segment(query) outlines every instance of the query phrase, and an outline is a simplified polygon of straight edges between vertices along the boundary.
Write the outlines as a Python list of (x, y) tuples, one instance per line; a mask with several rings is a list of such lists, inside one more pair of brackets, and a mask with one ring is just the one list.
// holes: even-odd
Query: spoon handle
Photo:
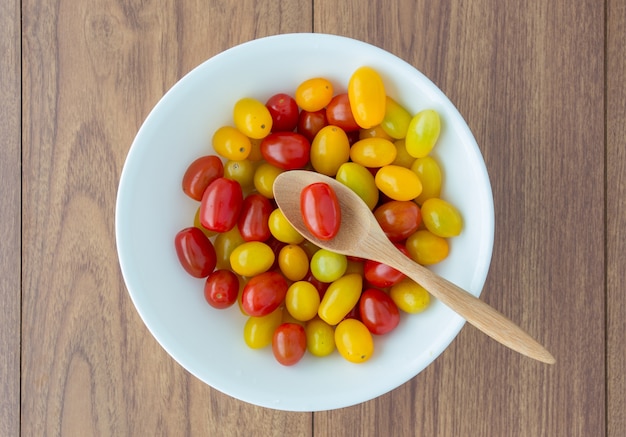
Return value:
[(498, 311), (473, 295), (429, 270), (415, 263), (407, 257), (396, 251), (395, 255), (388, 252), (385, 256), (387, 264), (402, 272), (428, 290), (432, 295), (461, 316), (471, 324), (500, 343), (526, 356), (548, 364), (555, 364), (555, 358), (540, 344), (513, 322)]

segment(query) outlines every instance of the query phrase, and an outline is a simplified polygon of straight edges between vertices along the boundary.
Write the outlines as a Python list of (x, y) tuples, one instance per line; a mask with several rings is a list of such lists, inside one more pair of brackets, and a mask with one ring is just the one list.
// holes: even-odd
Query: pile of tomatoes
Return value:
[(227, 308), (237, 303), (247, 319), (243, 327), (244, 342), (253, 349), (271, 347), (278, 362), (284, 365), (296, 364), (307, 351), (316, 356), (326, 356), (337, 350), (347, 360), (358, 363), (368, 360), (374, 352), (374, 336), (390, 333), (400, 323), (400, 312), (417, 313), (429, 306), (429, 292), (396, 270), (377, 262), (344, 256), (319, 248), (307, 241), (291, 226), (273, 200), (273, 181), (281, 172), (297, 169), (309, 169), (335, 178), (356, 192), (370, 208), (388, 237), (406, 256), (423, 265), (435, 264), (446, 258), (449, 250), (448, 240), (462, 232), (462, 218), (454, 206), (440, 198), (442, 172), (431, 152), (440, 134), (441, 124), (438, 113), (430, 108), (413, 115), (386, 94), (382, 77), (373, 68), (361, 67), (352, 74), (346, 92), (336, 93), (333, 84), (325, 78), (312, 78), (301, 83), (293, 94), (282, 93), (271, 96), (265, 103), (249, 97), (236, 101), (233, 111), (233, 125), (220, 127), (213, 134), (212, 145), (217, 155), (202, 156), (190, 164), (182, 179), (183, 192), (199, 203), (193, 225), (180, 231), (175, 238), (175, 248), (181, 264), (190, 275), (204, 279), (204, 296), (213, 308)]

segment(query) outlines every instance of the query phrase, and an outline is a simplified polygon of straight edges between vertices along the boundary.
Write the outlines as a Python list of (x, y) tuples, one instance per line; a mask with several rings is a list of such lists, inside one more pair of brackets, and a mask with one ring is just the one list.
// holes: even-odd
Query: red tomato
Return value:
[(326, 116), (328, 124), (337, 126), (348, 132), (359, 131), (360, 127), (356, 122), (354, 118), (347, 93), (335, 95), (326, 108)]
[(177, 233), (175, 237), (175, 247), (178, 258), (183, 268), (192, 276), (198, 278), (203, 278), (208, 276), (214, 269), (216, 265), (216, 253), (212, 243), (199, 228), (193, 227), (188, 227)]
[(233, 305), (237, 300), (239, 289), (239, 281), (237, 277), (232, 271), (224, 269), (213, 271), (207, 278), (204, 288), (204, 295), (207, 302), (213, 307), (219, 309), (224, 309)]
[(330, 240), (338, 233), (341, 222), (341, 212), (339, 202), (333, 189), (327, 183), (315, 183), (309, 185), (302, 190), (300, 201), (301, 211), (305, 225), (313, 235), (322, 240)]
[(288, 287), (288, 283), (280, 273), (272, 271), (268, 271), (253, 277), (247, 282), (242, 291), (242, 306), (247, 315), (260, 317), (270, 313), (280, 306), (286, 295)]
[(228, 231), (234, 227), (238, 220), (243, 201), (243, 195), (241, 186), (238, 182), (222, 177), (214, 180), (206, 189), (203, 196), (200, 209), (200, 223), (207, 229), (218, 232), (224, 232)]
[(244, 241), (258, 241), (265, 242), (271, 235), (268, 224), (269, 217), (274, 208), (267, 198), (257, 193), (254, 193), (249, 195), (244, 199), (238, 221), (238, 227), (241, 235)]
[(328, 124), (325, 109), (313, 112), (303, 111), (300, 112), (297, 129), (297, 132), (303, 135), (311, 142), (319, 131)]
[(399, 310), (393, 300), (383, 291), (376, 289), (367, 289), (362, 293), (359, 303), (359, 309), (361, 320), (372, 334), (379, 335), (385, 334), (393, 330), (399, 324), (400, 318)]
[(272, 128), (272, 132), (292, 131), (297, 127), (299, 116), (299, 108), (294, 98), (284, 93), (279, 93), (269, 98), (266, 104), (273, 121)]
[(294, 323), (283, 323), (274, 331), (272, 342), (272, 351), (277, 361), (284, 366), (290, 366), (299, 362), (306, 352), (306, 335), (305, 330), (300, 324)]
[[(404, 279), (405, 275), (397, 270), (385, 264), (370, 260), (366, 260), (364, 266), (364, 275), (367, 282), (372, 285), (377, 287), (384, 288), (394, 285)], [(410, 257), (409, 252), (403, 244), (399, 243), (393, 243), (397, 248), (408, 257)]]
[(261, 145), (261, 154), (268, 163), (285, 170), (290, 170), (302, 168), (309, 162), (310, 152), (310, 141), (304, 136), (294, 132), (277, 132), (269, 135), (262, 140)]
[(422, 220), (421, 210), (415, 202), (411, 201), (397, 201), (393, 200), (381, 204), (374, 212), (375, 217), (388, 238), (392, 241), (401, 241), (406, 239), (417, 230)]
[(192, 162), (185, 172), (182, 181), (182, 188), (185, 194), (197, 201), (201, 201), (205, 190), (210, 183), (216, 179), (224, 175), (224, 169), (222, 161), (215, 155), (201, 157)]

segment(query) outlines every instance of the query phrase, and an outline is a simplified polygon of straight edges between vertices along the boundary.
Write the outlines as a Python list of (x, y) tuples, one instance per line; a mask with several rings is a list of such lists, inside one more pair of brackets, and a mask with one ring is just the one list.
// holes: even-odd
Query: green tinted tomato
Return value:
[(359, 140), (370, 138), (383, 138), (393, 142), (394, 139), (387, 134), (382, 128), (380, 124), (373, 127), (366, 129), (359, 129)]
[(295, 323), (283, 323), (278, 327), (274, 333), (272, 341), (272, 349), (274, 356), (279, 363), (285, 366), (295, 365), (304, 355), (306, 351), (306, 334), (303, 326)]
[(285, 297), (285, 305), (289, 313), (298, 321), (308, 321), (315, 317), (317, 314), (320, 302), (320, 297), (318, 292), (314, 285), (306, 281), (297, 281), (290, 286)]
[(286, 278), (292, 281), (300, 281), (305, 277), (309, 269), (309, 260), (307, 254), (304, 249), (297, 245), (293, 244), (289, 244), (281, 248), (278, 257), (278, 264), (281, 271)]
[(258, 317), (266, 315), (270, 313), (280, 306), (284, 299), (288, 288), (287, 282), (281, 274), (273, 271), (269, 271), (257, 275), (251, 278), (245, 285), (242, 292), (242, 307), (246, 314)]
[(248, 188), (252, 187), (254, 182), (255, 166), (253, 162), (248, 159), (237, 161), (229, 160), (224, 165), (224, 177), (237, 181), (243, 188)]
[(352, 161), (369, 168), (378, 168), (390, 164), (395, 160), (397, 152), (394, 144), (389, 140), (382, 138), (365, 138), (367, 139), (360, 140), (353, 144), (350, 150), (350, 157)]
[(194, 226), (198, 228), (209, 238), (213, 237), (217, 233), (206, 228), (201, 224), (200, 219), (200, 207), (198, 207), (195, 214), (194, 219)]
[(226, 159), (239, 161), (247, 158), (250, 153), (251, 147), (250, 139), (236, 128), (229, 126), (222, 126), (215, 131), (212, 138), (212, 144), (215, 152)]
[(222, 162), (219, 157), (212, 155), (201, 157), (195, 160), (190, 164), (185, 173), (182, 180), (182, 186), (183, 192), (193, 199), (198, 201), (202, 200), (203, 193), (209, 184), (216, 179), (224, 175), (224, 170)]
[(394, 142), (397, 151), (396, 155), (396, 159), (391, 164), (401, 166), (407, 168), (411, 168), (416, 159), (407, 152), (406, 147), (405, 140), (401, 139)]
[(442, 184), (442, 172), (436, 160), (430, 156), (416, 159), (409, 168), (417, 174), (422, 184), (422, 192), (416, 199), (416, 203), (421, 204), (428, 199), (435, 197), (439, 197)]
[(348, 87), (348, 95), (354, 118), (358, 125), (363, 128), (370, 128), (381, 123), (385, 117), (386, 95), (383, 80), (376, 70), (370, 67), (365, 66), (357, 69), (352, 75), (349, 80)]
[(439, 115), (435, 110), (423, 110), (414, 116), (411, 121), (408, 128), (405, 140), (408, 153), (412, 156), (416, 158), (427, 156), (433, 148), (439, 137), (441, 126)]
[(253, 349), (260, 349), (270, 345), (275, 331), (282, 322), (282, 308), (279, 307), (265, 316), (259, 317), (249, 317), (244, 326), (244, 340), (249, 347)]
[(324, 249), (320, 249), (312, 256), (310, 263), (310, 270), (315, 278), (322, 282), (332, 282), (337, 280), (343, 276), (347, 268), (347, 259), (345, 255), (340, 254)]
[(410, 314), (418, 313), (426, 309), (430, 302), (430, 295), (425, 288), (408, 278), (406, 278), (391, 287), (389, 291), (391, 299), (395, 302), (399, 309)]
[(328, 356), (330, 354), (335, 350), (334, 328), (319, 318), (314, 318), (306, 324), (305, 329), (307, 340), (307, 348), (310, 353), (315, 356), (320, 357)]
[(350, 143), (345, 131), (338, 127), (333, 125), (328, 125), (321, 129), (315, 137), (311, 145), (311, 163), (313, 167), (317, 172), (330, 176), (335, 176), (340, 166), (349, 160), (350, 156)]
[(263, 138), (271, 132), (273, 120), (267, 107), (261, 102), (252, 98), (247, 97), (241, 99), (234, 104), (233, 115), (235, 125), (240, 132), (251, 138), (258, 139)]
[(310, 260), (315, 253), (316, 252), (320, 249), (318, 246), (308, 240), (303, 240), (299, 245), (306, 253), (309, 260)]
[(270, 215), (268, 221), (268, 225), (271, 233), (278, 241), (289, 244), (300, 244), (305, 238), (289, 223), (280, 209), (276, 208)]
[(412, 118), (410, 113), (403, 107), (390, 97), (387, 97), (386, 102), (385, 116), (381, 124), (382, 129), (391, 137), (395, 139), (401, 139), (405, 138), (408, 128)]
[(312, 112), (321, 110), (329, 104), (333, 96), (333, 86), (331, 82), (324, 78), (313, 78), (303, 81), (297, 88), (295, 94), (295, 99), (299, 107), (305, 111)]
[(372, 355), (374, 351), (374, 345), (372, 335), (366, 326), (361, 321), (351, 318), (346, 319), (339, 323), (335, 329), (335, 341), (336, 347), (341, 356), (352, 363), (362, 363), (368, 360)]
[(320, 318), (330, 325), (336, 325), (351, 311), (358, 302), (362, 290), (363, 280), (359, 274), (348, 274), (331, 283), (327, 289), (323, 297), (318, 310), (318, 314)]
[(175, 237), (175, 248), (180, 263), (187, 273), (194, 277), (201, 278), (207, 277), (214, 269), (216, 264), (216, 253), (213, 245), (200, 229), (193, 227), (188, 227), (178, 232)]
[(454, 206), (447, 202), (439, 198), (432, 198), (425, 201), (422, 205), (422, 211), (423, 221), (426, 228), (434, 234), (441, 237), (447, 238), (456, 236), (460, 234), (463, 226), (463, 222), (460, 214)]
[(271, 267), (274, 262), (275, 256), (271, 248), (265, 243), (257, 241), (249, 241), (240, 245), (233, 250), (230, 256), (230, 264), (233, 271), (240, 275), (250, 277), (257, 275), (266, 271)]
[(245, 242), (239, 231), (238, 227), (234, 226), (232, 229), (226, 232), (217, 234), (214, 244), (217, 257), (217, 268), (222, 269), (231, 269), (230, 258), (232, 251), (237, 247)]
[(379, 191), (375, 183), (375, 178), (369, 170), (360, 164), (353, 162), (348, 162), (341, 165), (336, 174), (336, 180), (337, 180), (348, 187), (358, 195), (367, 205), (371, 210), (377, 205), (379, 198)]
[(415, 199), (422, 192), (422, 185), (417, 175), (412, 171), (404, 167), (393, 165), (387, 165), (378, 170), (375, 177), (375, 183), (379, 190), (393, 200), (406, 201)]
[(257, 191), (268, 199), (273, 199), (273, 185), (276, 178), (279, 174), (283, 172), (281, 169), (268, 163), (262, 163), (255, 170), (253, 181), (254, 186)]
[(409, 236), (405, 245), (412, 259), (416, 262), (422, 265), (430, 265), (435, 264), (443, 260), (448, 256), (449, 250), (449, 245), (446, 239), (435, 235), (427, 230), (420, 230)]

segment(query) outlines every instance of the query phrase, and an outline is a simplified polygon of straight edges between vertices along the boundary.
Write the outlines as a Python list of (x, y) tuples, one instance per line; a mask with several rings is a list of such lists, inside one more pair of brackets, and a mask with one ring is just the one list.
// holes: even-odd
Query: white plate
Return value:
[(358, 365), (347, 362), (336, 353), (327, 358), (317, 358), (308, 354), (295, 366), (285, 368), (275, 361), (270, 350), (250, 350), (243, 341), (242, 331), (245, 320), (236, 305), (226, 310), (214, 310), (203, 300), (203, 280), (193, 279), (183, 271), (177, 260), (173, 244), (175, 233), (191, 224), (198, 204), (181, 193), (181, 178), (188, 165), (199, 156), (211, 153), (210, 139), (214, 130), (223, 124), (232, 124), (232, 107), (239, 98), (250, 95), (263, 101), (276, 92), (293, 93), (300, 82), (311, 77), (322, 76), (332, 80), (336, 90), (346, 90), (349, 75), (358, 67), (368, 65), (378, 70), (383, 77), (388, 94), (413, 113), (425, 108), (437, 109), (442, 119), (442, 133), (433, 154), (439, 161), (445, 174), (443, 196), (461, 210), (465, 226), (462, 235), (451, 240), (451, 255), (433, 270), (478, 296), (484, 284), (491, 259), (494, 229), (493, 202), (490, 183), (480, 151), (466, 123), (450, 101), (431, 81), (403, 60), (374, 46), (348, 38), (319, 34), (287, 34), (255, 40), (232, 48), (206, 61), (181, 79), (158, 103), (142, 125), (131, 147), (121, 176), (116, 207), (116, 239), (121, 268), (131, 299), (149, 330), (168, 353), (193, 375), (218, 390), (240, 400), (270, 408), (295, 411), (317, 411), (345, 407), (369, 400), (394, 389), (415, 376), (441, 354), (462, 328), (464, 320), (436, 300), (425, 313), (403, 317), (397, 329), (388, 335), (375, 338), (375, 354), (368, 362)]

